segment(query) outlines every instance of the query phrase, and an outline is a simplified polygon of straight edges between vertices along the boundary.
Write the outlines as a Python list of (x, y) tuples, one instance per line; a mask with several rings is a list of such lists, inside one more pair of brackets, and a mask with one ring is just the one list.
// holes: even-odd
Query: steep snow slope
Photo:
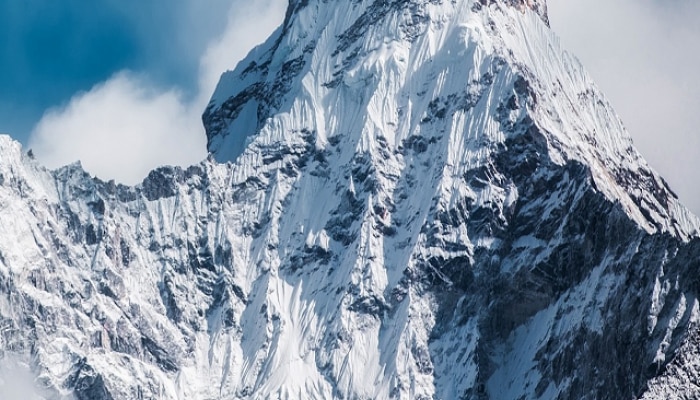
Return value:
[(679, 385), (692, 397), (697, 348), (699, 224), (635, 150), (619, 119), (575, 58), (565, 52), (547, 26), (545, 2), (468, 0), (338, 1), (292, 1), (284, 25), (235, 70), (224, 75), (204, 116), (212, 159), (189, 169), (163, 168), (153, 172), (135, 189), (89, 178), (77, 164), (51, 173), (40, 167), (7, 138), (0, 138), (0, 341), (3, 350), (26, 357), (56, 398), (101, 399), (360, 399), (665, 398)]

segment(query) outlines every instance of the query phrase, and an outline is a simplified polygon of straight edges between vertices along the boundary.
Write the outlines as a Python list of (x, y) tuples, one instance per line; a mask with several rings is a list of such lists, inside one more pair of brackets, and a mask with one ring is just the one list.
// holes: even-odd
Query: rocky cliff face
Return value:
[(212, 160), (187, 169), (163, 168), (153, 171), (142, 184), (132, 189), (88, 177), (77, 164), (52, 172), (40, 167), (7, 138), (0, 139), (0, 345), (4, 351), (27, 359), (52, 398), (103, 399), (476, 399), (665, 398), (681, 389), (687, 397), (696, 397), (699, 253), (698, 220), (682, 207), (667, 185), (641, 158), (614, 112), (575, 58), (564, 51), (546, 24), (546, 4), (536, 1), (307, 1), (292, 1), (285, 22), (271, 38), (222, 79), (204, 116)]

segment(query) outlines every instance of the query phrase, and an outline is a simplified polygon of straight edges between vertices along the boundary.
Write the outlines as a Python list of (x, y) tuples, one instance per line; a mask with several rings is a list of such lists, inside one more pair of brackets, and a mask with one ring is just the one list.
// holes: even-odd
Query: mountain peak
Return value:
[[(346, 86), (349, 76), (360, 73), (373, 75), (376, 71), (362, 71), (362, 66), (382, 60), (378, 52), (394, 57), (402, 53), (409, 57), (413, 67), (418, 68), (418, 63), (427, 63), (441, 51), (454, 51), (465, 54), (477, 48), (504, 53), (500, 57), (506, 57), (512, 43), (504, 43), (504, 35), (518, 37), (512, 31), (534, 15), (539, 16), (541, 27), (533, 27), (539, 30), (546, 29), (547, 17), (545, 1), (534, 0), (462, 0), (458, 1), (418, 0), (319, 2), (315, 5), (313, 0), (291, 1), (283, 26), (268, 41), (257, 48), (233, 70), (224, 74), (203, 117), (208, 139), (208, 149), (218, 161), (233, 161), (241, 154), (251, 136), (264, 129), (270, 117), (281, 111), (288, 110), (290, 100), (303, 86), (308, 87), (308, 79), (316, 80), (317, 96), (326, 97)], [(411, 69), (400, 72), (399, 79), (410, 79)], [(461, 38), (469, 41), (459, 45)]]

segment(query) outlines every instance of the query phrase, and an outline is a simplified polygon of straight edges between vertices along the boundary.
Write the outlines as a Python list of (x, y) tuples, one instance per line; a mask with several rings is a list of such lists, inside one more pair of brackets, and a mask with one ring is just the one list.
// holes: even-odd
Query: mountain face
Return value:
[(155, 170), (136, 188), (93, 179), (77, 165), (46, 171), (6, 136), (0, 139), (0, 346), (6, 357), (20, 357), (37, 374), (42, 399), (546, 399), (697, 398), (700, 394), (700, 278), (700, 225), (638, 153), (617, 116), (576, 59), (564, 50), (548, 27), (545, 1), (490, 0), (291, 0), (284, 24), (233, 71), (225, 73), (204, 115), (211, 159), (186, 169), (166, 167)]

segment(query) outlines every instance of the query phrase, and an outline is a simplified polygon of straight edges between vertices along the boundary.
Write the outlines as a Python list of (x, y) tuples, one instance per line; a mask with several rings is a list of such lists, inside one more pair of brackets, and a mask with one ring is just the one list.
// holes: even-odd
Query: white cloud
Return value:
[(173, 90), (164, 91), (151, 87), (145, 78), (126, 73), (119, 73), (106, 82), (96, 86), (89, 92), (77, 95), (64, 108), (48, 111), (35, 128), (29, 144), (38, 157), (51, 168), (78, 160), (92, 173), (105, 178), (115, 178), (121, 182), (132, 183), (140, 181), (152, 167), (166, 163), (185, 164), (195, 163), (203, 159), (205, 144), (204, 135), (194, 112), (177, 91)]
[(700, 159), (700, 113), (696, 112), (700, 104), (700, 78), (696, 71), (700, 62), (700, 53), (696, 50), (700, 39), (700, 2), (687, 0), (664, 1), (656, 0), (549, 0), (550, 19), (554, 30), (560, 35), (565, 46), (579, 57), (611, 101), (627, 126), (637, 146), (653, 167), (665, 177), (684, 203), (700, 215), (700, 169), (695, 167)]
[(49, 167), (54, 168), (80, 160), (86, 170), (103, 179), (114, 179), (120, 183), (133, 184), (140, 182), (151, 169), (163, 164), (188, 166), (201, 160), (206, 156), (206, 139), (201, 122), (201, 114), (222, 72), (235, 66), (255, 44), (262, 42), (281, 22), (288, 3), (284, 0), (270, 0), (251, 2), (237, 0), (230, 2), (229, 20), (225, 31), (220, 37), (211, 38), (207, 47), (196, 54), (182, 55), (198, 58), (200, 66), (199, 92), (187, 99), (178, 88), (160, 88), (151, 82), (148, 75), (122, 71), (103, 83), (97, 85), (88, 92), (76, 94), (65, 106), (47, 111), (31, 133), (29, 144), (37, 158)]

